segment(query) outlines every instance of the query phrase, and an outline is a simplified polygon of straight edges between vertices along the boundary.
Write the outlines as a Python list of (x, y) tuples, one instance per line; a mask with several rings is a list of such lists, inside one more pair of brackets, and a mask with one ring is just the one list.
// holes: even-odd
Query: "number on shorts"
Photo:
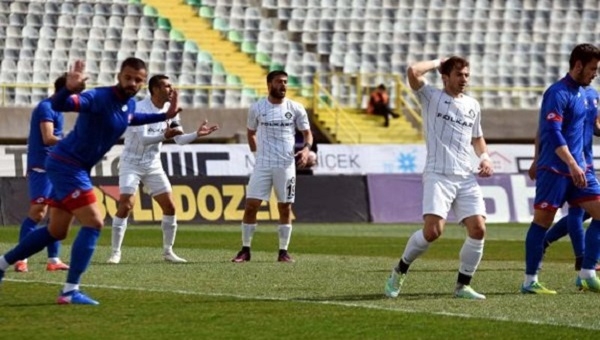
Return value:
[(287, 182), (286, 187), (287, 192), (287, 196), (288, 198), (292, 198), (295, 197), (295, 177), (291, 177)]

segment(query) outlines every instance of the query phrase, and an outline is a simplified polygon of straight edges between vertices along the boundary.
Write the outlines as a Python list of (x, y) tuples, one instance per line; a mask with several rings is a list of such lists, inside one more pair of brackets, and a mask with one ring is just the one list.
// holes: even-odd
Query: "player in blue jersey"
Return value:
[[(23, 220), (20, 230), (19, 240), (23, 240), (45, 218), (48, 208), (48, 201), (52, 187), (45, 170), (45, 161), (50, 147), (56, 144), (63, 136), (63, 113), (52, 109), (50, 98), (41, 101), (32, 112), (30, 123), (30, 129), (27, 146), (27, 176), (30, 205), (27, 217)], [(60, 242), (57, 241), (48, 245), (47, 250), (48, 257), (46, 269), (50, 271), (66, 270), (70, 268), (59, 259)], [(15, 272), (28, 272), (27, 258), (15, 263)], [(64, 75), (55, 80), (54, 85), (55, 93), (62, 89), (66, 82), (66, 76)]]
[(589, 85), (596, 76), (600, 59), (600, 49), (590, 44), (579, 44), (571, 52), (569, 63), (570, 69), (566, 76), (549, 87), (544, 94), (540, 112), (539, 127), (539, 156), (537, 160), (536, 181), (536, 194), (534, 202), (534, 217), (526, 237), (525, 246), (526, 267), (524, 283), (521, 287), (521, 293), (544, 294), (556, 294), (556, 291), (548, 289), (539, 283), (537, 272), (543, 255), (546, 230), (551, 226), (557, 209), (567, 202), (572, 205), (578, 204), (589, 213), (593, 219), (585, 234), (585, 253), (576, 283), (580, 288), (600, 292), (600, 281), (596, 276), (595, 268), (600, 250), (600, 185), (592, 172), (586, 171), (587, 165), (583, 154), (585, 125), (587, 113), (585, 87)]
[(178, 111), (178, 93), (173, 94), (171, 105), (166, 114), (145, 114), (135, 113), (135, 102), (133, 98), (145, 83), (148, 69), (142, 60), (135, 58), (128, 58), (122, 64), (118, 76), (118, 85), (110, 87), (103, 87), (81, 92), (85, 86), (84, 65), (83, 61), (76, 61), (68, 74), (65, 89), (58, 92), (52, 97), (52, 108), (58, 111), (75, 111), (79, 112), (75, 125), (72, 131), (54, 147), (46, 161), (46, 170), (53, 187), (51, 198), (49, 226), (36, 229), (14, 248), (0, 257), (0, 280), (10, 265), (21, 259), (29, 257), (53, 242), (64, 239), (74, 218), (78, 220), (82, 226), (72, 245), (71, 260), (66, 282), (57, 299), (57, 304), (86, 304), (95, 305), (99, 303), (79, 291), (79, 285), (81, 276), (89, 266), (103, 223), (100, 207), (96, 203), (96, 199), (90, 177), (90, 170), (116, 143), (129, 125), (140, 125), (163, 121), (175, 117)]
[[(589, 219), (590, 215), (577, 205), (571, 205), (568, 210), (568, 214), (562, 218), (546, 232), (544, 244), (544, 253), (549, 246), (563, 237), (569, 234), (571, 241), (575, 257), (575, 270), (580, 271), (583, 260), (583, 256), (585, 247), (584, 242), (584, 234), (583, 221)], [(587, 166), (586, 170), (594, 174), (593, 161), (593, 140), (594, 132), (598, 126), (598, 113), (599, 93), (594, 87), (588, 86), (585, 90), (585, 98), (588, 109), (586, 116), (586, 120), (583, 134), (584, 150), (584, 156)], [(529, 170), (529, 175), (532, 180), (535, 179), (535, 175), (537, 152), (539, 146), (539, 142), (536, 138), (536, 156)]]

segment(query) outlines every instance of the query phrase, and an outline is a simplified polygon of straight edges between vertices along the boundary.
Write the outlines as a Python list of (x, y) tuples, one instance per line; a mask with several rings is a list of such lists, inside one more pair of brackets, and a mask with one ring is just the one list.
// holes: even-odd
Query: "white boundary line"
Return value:
[[(600, 325), (578, 324), (559, 324), (548, 322), (532, 320), (515, 320), (504, 317), (482, 316), (467, 314), (447, 312), (426, 311), (422, 311), (414, 309), (398, 308), (359, 303), (346, 302), (327, 300), (320, 301), (289, 298), (284, 298), (264, 296), (252, 296), (221, 293), (212, 293), (182, 290), (173, 290), (165, 289), (106, 285), (88, 284), (80, 284), (83, 287), (129, 291), (136, 291), (156, 293), (167, 293), (185, 295), (216, 297), (226, 297), (244, 300), (263, 300), (287, 302), (294, 302), (311, 304), (341, 306), (342, 307), (359, 308), (415, 314), (424, 314), (462, 318), (469, 319), (477, 319), (506, 322), (567, 327), (594, 330), (600, 330)], [(4, 279), (3, 281), (26, 283), (32, 283), (56, 285), (63, 285), (64, 282), (33, 280), (11, 279)]]

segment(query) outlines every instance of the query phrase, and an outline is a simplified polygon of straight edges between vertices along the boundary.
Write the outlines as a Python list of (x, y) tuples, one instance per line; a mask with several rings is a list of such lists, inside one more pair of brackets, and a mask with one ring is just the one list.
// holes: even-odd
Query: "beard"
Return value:
[(281, 99), (285, 98), (285, 90), (283, 91), (278, 89), (272, 88), (269, 93), (269, 97), (270, 96), (277, 99)]

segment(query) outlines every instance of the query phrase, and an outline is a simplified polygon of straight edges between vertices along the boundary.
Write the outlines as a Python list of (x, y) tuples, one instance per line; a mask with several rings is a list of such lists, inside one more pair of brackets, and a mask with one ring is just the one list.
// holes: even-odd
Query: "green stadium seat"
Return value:
[(197, 61), (200, 62), (212, 62), (212, 56), (210, 53), (202, 51), (199, 51), (197, 55)]
[(194, 52), (198, 53), (199, 52), (199, 48), (195, 42), (191, 41), (185, 41), (184, 46), (184, 51), (187, 52)]
[(158, 17), (159, 15), (158, 11), (154, 7), (146, 5), (147, 6), (144, 6), (143, 12), (144, 16), (154, 17)]
[(202, 1), (200, 0), (185, 0), (186, 4), (195, 7), (201, 7), (202, 5)]
[(257, 53), (256, 54), (255, 60), (259, 65), (264, 66), (270, 66), (271, 64), (271, 59), (268, 54), (259, 52)]
[(291, 87), (300, 87), (301, 83), (301, 81), (299, 77), (293, 76), (288, 76), (288, 86)]
[(228, 23), (225, 19), (219, 18), (214, 18), (213, 21), (213, 29), (220, 31), (229, 31), (229, 28)]
[(170, 32), (169, 36), (171, 40), (182, 42), (186, 40), (185, 37), (182, 32), (178, 31), (179, 30), (172, 29)]
[(158, 22), (158, 27), (162, 29), (169, 30), (172, 28), (171, 23), (169, 19), (164, 17), (159, 17)]
[(228, 74), (226, 77), (226, 83), (227, 85), (236, 86), (241, 86), (242, 84), (241, 78), (235, 75)]
[(252, 54), (256, 54), (256, 44), (251, 42), (245, 41), (244, 41), (241, 46), (241, 51), (245, 53)]
[(233, 41), (231, 42), (239, 43), (243, 42), (243, 35), (239, 32), (234, 30), (230, 30), (228, 34), (228, 40)]
[(285, 69), (284, 65), (279, 64), (275, 63), (273, 63), (269, 65), (269, 71), (281, 70), (285, 70)]
[(200, 17), (207, 18), (214, 18), (214, 9), (210, 7), (200, 7), (199, 14)]
[(141, 0), (129, 0), (128, 3), (131, 4), (141, 4)]
[(223, 66), (220, 62), (213, 62), (213, 74), (217, 74), (224, 75), (226, 74), (226, 72)]

